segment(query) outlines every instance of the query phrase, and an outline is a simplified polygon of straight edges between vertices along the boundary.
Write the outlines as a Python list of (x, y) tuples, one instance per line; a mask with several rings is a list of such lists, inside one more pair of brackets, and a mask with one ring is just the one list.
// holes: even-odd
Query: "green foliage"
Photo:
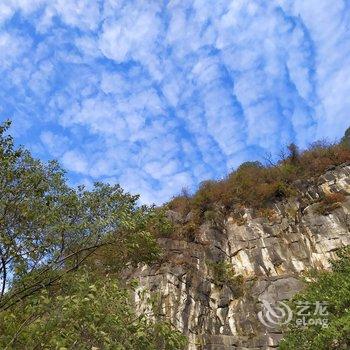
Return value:
[(237, 171), (241, 171), (245, 169), (258, 168), (264, 168), (263, 164), (261, 162), (257, 161), (247, 161), (243, 163), (238, 167)]
[[(327, 316), (328, 322), (328, 327), (323, 327), (319, 325), (298, 326), (292, 321), (280, 346), (280, 350), (337, 350), (350, 348), (350, 246), (341, 250), (338, 254), (338, 259), (332, 261), (332, 272), (313, 272), (309, 277), (305, 290), (294, 297), (291, 304), (293, 310), (296, 310), (298, 302), (307, 302), (314, 304), (317, 302), (328, 302), (327, 310), (330, 314)], [(312, 314), (307, 317), (314, 317)]]
[(287, 148), (289, 153), (288, 157), (291, 163), (294, 164), (298, 163), (298, 162), (300, 158), (300, 153), (298, 148), (296, 144), (292, 143), (290, 144), (289, 144)]
[(167, 237), (171, 236), (174, 232), (175, 227), (173, 223), (166, 217), (166, 210), (163, 208), (152, 208), (152, 210), (150, 214), (147, 219), (147, 226), (148, 228), (155, 236), (160, 237)]
[(187, 340), (178, 332), (174, 331), (170, 324), (165, 321), (152, 321), (150, 315), (137, 315), (132, 307), (128, 290), (120, 286), (114, 277), (97, 278), (93, 274), (83, 271), (81, 272), (65, 276), (59, 285), (52, 289), (41, 291), (40, 295), (32, 297), (18, 304), (13, 309), (3, 313), (0, 322), (0, 349), (75, 349), (170, 350), (183, 349)]
[(350, 148), (350, 126), (346, 131), (344, 135), (344, 136), (341, 141), (344, 146), (348, 148)]
[(66, 183), (64, 172), (56, 162), (44, 163), (33, 158), (27, 150), (15, 147), (12, 137), (8, 133), (10, 123), (6, 122), (0, 128), (0, 349), (154, 349), (182, 349), (185, 339), (165, 321), (152, 321), (144, 315), (136, 315), (127, 289), (120, 286), (118, 273), (127, 266), (154, 262), (162, 255), (156, 240), (157, 236), (167, 235), (172, 229), (162, 210), (146, 206), (137, 206), (138, 197), (127, 193), (118, 185), (96, 183), (91, 191), (82, 186), (77, 189), (70, 188)]
[(221, 214), (217, 208), (216, 208), (212, 210), (208, 210), (204, 212), (204, 217), (205, 221), (210, 223), (214, 228), (221, 228), (224, 220), (224, 218)]
[(137, 205), (138, 197), (125, 193), (119, 185), (111, 186), (107, 184), (96, 183), (90, 192), (82, 186), (77, 189), (70, 188), (66, 183), (64, 172), (56, 162), (43, 163), (33, 158), (28, 151), (21, 148), (15, 149), (12, 137), (7, 134), (10, 123), (6, 122), (0, 129), (0, 310), (8, 308), (14, 303), (46, 286), (48, 286), (65, 273), (76, 269), (87, 261), (101, 256), (101, 251), (114, 251), (113, 260), (114, 270), (129, 263), (136, 265), (140, 262), (150, 263), (160, 256), (160, 251), (152, 231), (156, 222), (158, 232), (164, 225), (164, 218), (152, 208)]
[(192, 202), (193, 205), (196, 209), (196, 215), (195, 220), (200, 221), (203, 219), (205, 212), (213, 210), (213, 206), (215, 205), (215, 200), (213, 200), (216, 196), (216, 181), (206, 181), (201, 183), (198, 190), (193, 197)]
[(243, 295), (243, 275), (237, 275), (232, 265), (226, 260), (216, 262), (208, 262), (209, 267), (210, 267), (213, 278), (213, 282), (218, 285), (225, 285), (229, 287), (237, 299)]

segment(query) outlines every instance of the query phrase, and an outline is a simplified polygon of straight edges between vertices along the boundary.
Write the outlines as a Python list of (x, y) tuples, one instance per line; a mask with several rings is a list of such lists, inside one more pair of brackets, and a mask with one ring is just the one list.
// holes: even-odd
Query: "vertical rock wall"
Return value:
[[(300, 202), (292, 199), (275, 205), (273, 217), (269, 219), (254, 217), (253, 212), (248, 209), (244, 216), (244, 224), (239, 225), (232, 217), (228, 217), (220, 224), (206, 223), (201, 228), (200, 240), (192, 242), (170, 239), (161, 239), (160, 242), (166, 253), (163, 263), (150, 267), (142, 267), (133, 272), (132, 277), (140, 280), (140, 288), (160, 294), (162, 311), (176, 327), (189, 336), (189, 350), (210, 349), (220, 350), (243, 349), (271, 349), (276, 348), (281, 337), (279, 329), (265, 327), (258, 319), (257, 314), (261, 310), (263, 299), (273, 304), (290, 298), (302, 288), (301, 276), (303, 272), (312, 267), (321, 269), (329, 267), (329, 258), (333, 258), (336, 249), (350, 244), (350, 165), (344, 165), (329, 171), (318, 179), (318, 186), (300, 182), (300, 189), (305, 200)], [(322, 195), (341, 191), (347, 198), (329, 213), (318, 214), (318, 202)], [(228, 278), (220, 278), (224, 268)], [(304, 202), (315, 203), (305, 206)], [(139, 307), (144, 306), (139, 302)]]

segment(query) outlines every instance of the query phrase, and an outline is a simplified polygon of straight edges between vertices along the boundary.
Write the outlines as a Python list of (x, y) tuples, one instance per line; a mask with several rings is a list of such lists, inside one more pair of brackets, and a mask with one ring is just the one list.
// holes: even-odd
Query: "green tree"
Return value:
[(83, 269), (78, 273), (65, 275), (57, 289), (43, 289), (38, 296), (32, 296), (17, 304), (16, 307), (3, 313), (0, 322), (0, 349), (80, 349), (157, 350), (170, 350), (183, 349), (186, 343), (185, 337), (178, 332), (173, 330), (172, 326), (165, 320), (155, 321), (155, 315), (151, 308), (148, 314), (136, 314), (131, 304), (129, 290), (121, 287), (115, 277), (107, 276), (103, 278)]
[(341, 141), (343, 145), (344, 145), (348, 148), (350, 148), (350, 126), (345, 132), (345, 133)]
[(8, 121), (0, 129), (0, 310), (6, 308), (25, 297), (55, 282), (64, 274), (76, 269), (102, 247), (109, 245), (120, 251), (115, 255), (114, 263), (122, 264), (154, 261), (160, 253), (154, 237), (147, 230), (147, 225), (154, 214), (152, 208), (137, 206), (138, 196), (133, 196), (123, 191), (119, 185), (112, 186), (98, 183), (89, 192), (83, 186), (76, 190), (69, 187), (66, 183), (64, 172), (56, 162), (43, 163), (33, 158), (28, 151), (21, 148), (16, 149), (12, 137), (6, 134), (10, 124)]
[[(338, 252), (338, 259), (332, 261), (332, 271), (322, 271), (314, 272), (310, 275), (304, 291), (295, 296), (291, 304), (294, 311), (297, 309), (298, 302), (307, 303), (314, 305), (318, 302), (328, 302), (327, 314), (328, 326), (317, 325), (299, 326), (292, 320), (286, 334), (280, 346), (280, 350), (338, 350), (350, 348), (350, 248), (348, 247)], [(311, 314), (308, 318), (319, 317)]]
[(152, 207), (138, 205), (138, 197), (127, 193), (118, 185), (96, 183), (91, 191), (81, 187), (74, 189), (67, 185), (64, 172), (57, 162), (44, 163), (32, 157), (27, 150), (15, 147), (13, 139), (8, 133), (11, 122), (7, 122), (0, 126), (0, 348), (15, 349), (94, 349), (180, 349), (185, 340), (166, 322), (151, 321), (144, 315), (137, 315), (133, 309), (128, 289), (122, 286), (120, 271), (130, 265), (154, 262), (162, 255), (155, 237), (164, 234), (171, 229), (162, 212)]

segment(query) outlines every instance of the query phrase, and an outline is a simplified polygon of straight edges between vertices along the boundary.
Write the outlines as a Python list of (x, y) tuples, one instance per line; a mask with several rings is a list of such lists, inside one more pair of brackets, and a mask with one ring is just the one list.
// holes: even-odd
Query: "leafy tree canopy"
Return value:
[(122, 287), (114, 277), (101, 277), (85, 270), (74, 274), (65, 275), (60, 284), (54, 288), (42, 290), (39, 295), (34, 295), (19, 303), (14, 308), (3, 313), (3, 318), (0, 322), (0, 349), (90, 349), (147, 350), (170, 350), (183, 349), (187, 340), (178, 332), (173, 330), (172, 326), (166, 321), (154, 321), (155, 312), (151, 312), (147, 314), (136, 314), (130, 300), (130, 295), (127, 289)]
[[(341, 350), (350, 348), (350, 248), (348, 247), (338, 252), (338, 259), (332, 261), (332, 271), (324, 272), (326, 271), (313, 272), (310, 276), (304, 291), (295, 296), (291, 303), (292, 308), (295, 312), (299, 303), (314, 305), (318, 302), (324, 302), (328, 303), (327, 310), (328, 314), (326, 318), (328, 321), (328, 326), (324, 327), (320, 324), (309, 324), (308, 319), (318, 317), (311, 313), (307, 318), (306, 322), (307, 326), (299, 325), (292, 321), (285, 337), (280, 346), (280, 350)], [(294, 318), (298, 317), (294, 311)]]
[(96, 183), (90, 191), (82, 186), (76, 189), (67, 185), (64, 171), (56, 161), (45, 163), (33, 158), (27, 150), (15, 147), (13, 138), (8, 134), (10, 122), (0, 125), (0, 348), (15, 349), (94, 349), (177, 349), (185, 340), (165, 322), (147, 321), (145, 317), (134, 313), (128, 290), (122, 285), (119, 272), (127, 266), (154, 262), (162, 255), (155, 236), (166, 233), (171, 229), (162, 212), (152, 207), (138, 205), (138, 197), (125, 192), (120, 186)]

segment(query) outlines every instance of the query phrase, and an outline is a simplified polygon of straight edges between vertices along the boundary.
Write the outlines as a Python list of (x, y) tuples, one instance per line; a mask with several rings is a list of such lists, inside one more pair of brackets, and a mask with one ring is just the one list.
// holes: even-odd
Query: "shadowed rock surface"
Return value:
[[(162, 313), (168, 316), (172, 323), (189, 337), (189, 350), (277, 349), (281, 334), (279, 328), (266, 328), (258, 319), (257, 314), (261, 310), (263, 299), (273, 304), (290, 298), (302, 288), (301, 275), (310, 268), (329, 269), (329, 258), (333, 258), (337, 249), (350, 244), (350, 164), (344, 164), (328, 171), (316, 181), (300, 182), (300, 198), (288, 200), (274, 204), (273, 215), (268, 218), (255, 217), (253, 210), (246, 209), (242, 224), (229, 215), (222, 218), (221, 222), (203, 224), (200, 228), (200, 233), (192, 242), (165, 238), (158, 240), (166, 252), (162, 263), (149, 267), (141, 267), (133, 272), (129, 277), (139, 279), (140, 289), (160, 293)], [(345, 195), (345, 201), (336, 205), (331, 211), (321, 214), (318, 210), (320, 200), (326, 195), (339, 192)], [(169, 212), (169, 217), (178, 223), (187, 221), (174, 212)], [(135, 294), (136, 301), (140, 309), (144, 307)], [(227, 272), (227, 278), (221, 278), (223, 272)]]

